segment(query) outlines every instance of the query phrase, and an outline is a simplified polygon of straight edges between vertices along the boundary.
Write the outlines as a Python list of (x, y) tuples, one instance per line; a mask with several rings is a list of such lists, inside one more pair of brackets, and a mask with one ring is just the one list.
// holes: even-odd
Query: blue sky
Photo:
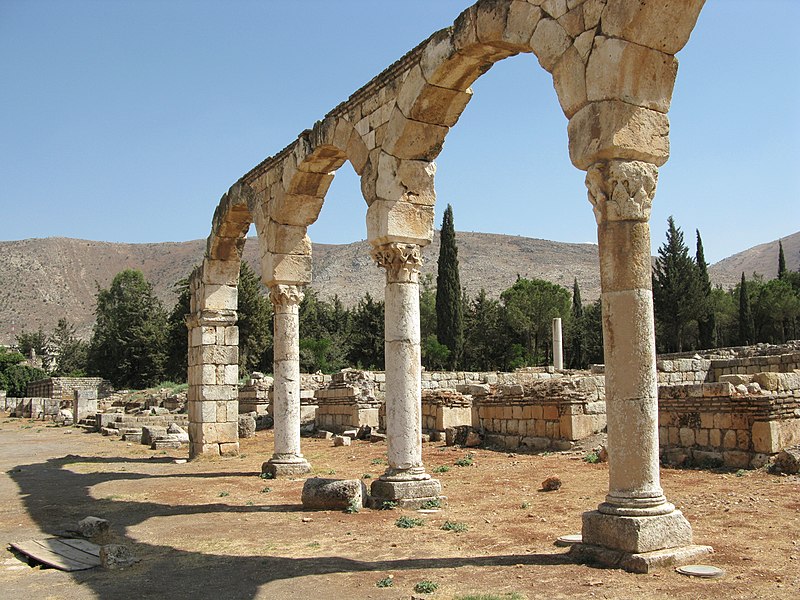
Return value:
[[(304, 129), (434, 31), (449, 25), (470, 0), (313, 0), (273, 1), (219, 0), (0, 0), (0, 206), (3, 216), (0, 237), (5, 240), (57, 236), (126, 242), (180, 241), (207, 237), (217, 200), (239, 176), (289, 143)], [(797, 42), (800, 2), (793, 0), (708, 0), (687, 46), (678, 55), (680, 66), (671, 111), (671, 160), (662, 168), (651, 220), (654, 251), (662, 241), (670, 213), (692, 242), (695, 228), (700, 228), (709, 262), (800, 230), (800, 115), (800, 46)], [(474, 84), (474, 98), (449, 136), (437, 163), (437, 227), (447, 202), (453, 205), (457, 230), (493, 232), (573, 242), (595, 242), (595, 225), (581, 173), (568, 160), (566, 124), (549, 77), (530, 54), (503, 60)], [(318, 222), (309, 229), (314, 242), (343, 243), (365, 238), (365, 207), (353, 169), (347, 163), (337, 174)]]

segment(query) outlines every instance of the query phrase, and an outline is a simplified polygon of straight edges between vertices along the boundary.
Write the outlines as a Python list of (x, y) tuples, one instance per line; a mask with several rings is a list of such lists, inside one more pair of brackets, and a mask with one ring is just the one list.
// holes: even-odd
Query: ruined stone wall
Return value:
[(52, 377), (46, 379), (35, 381), (28, 384), (26, 392), (27, 396), (31, 397), (50, 398), (71, 402), (74, 396), (74, 389), (96, 389), (100, 399), (105, 398), (113, 392), (113, 388), (110, 382), (102, 378), (90, 377)]
[(603, 430), (606, 424), (605, 395), (605, 378), (598, 376), (573, 376), (536, 381), (522, 385), (518, 384), (491, 386), (487, 394), (473, 396), (473, 413), (477, 418), (475, 425), (485, 432), (487, 442), (509, 448), (525, 447), (537, 449), (568, 447), (570, 441), (581, 439)]
[(443, 431), (449, 428), (465, 425), (472, 426), (476, 420), (473, 414), (473, 403), (472, 396), (451, 390), (423, 390), (422, 397), (422, 425), (423, 431)]
[(362, 426), (379, 427), (379, 411), (384, 401), (384, 394), (380, 389), (381, 385), (385, 386), (385, 374), (349, 369), (332, 375), (330, 384), (324, 388), (317, 389), (314, 395), (316, 406), (316, 426), (320, 429), (337, 433), (353, 428), (357, 429)]
[(57, 417), (62, 406), (62, 401), (58, 399), (37, 397), (0, 397), (0, 409), (4, 410), (11, 416), (22, 418), (44, 419)]
[(670, 464), (695, 464), (705, 466), (727, 466), (733, 468), (756, 468), (766, 463), (769, 457), (784, 448), (800, 443), (800, 374), (767, 372), (745, 376), (735, 376), (739, 382), (736, 386), (731, 381), (659, 387), (659, 436), (662, 460)]
[(752, 346), (721, 348), (706, 351), (660, 355), (657, 361), (659, 384), (673, 385), (685, 383), (719, 382), (724, 375), (744, 375), (765, 372), (791, 372), (800, 368), (800, 341), (792, 341), (782, 345), (760, 344)]

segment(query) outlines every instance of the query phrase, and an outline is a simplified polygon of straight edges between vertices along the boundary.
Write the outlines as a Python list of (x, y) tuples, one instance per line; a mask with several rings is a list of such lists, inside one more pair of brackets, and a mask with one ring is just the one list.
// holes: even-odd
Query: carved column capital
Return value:
[(588, 191), (589, 200), (592, 204), (597, 223), (612, 221), (649, 221), (652, 203), (656, 189), (659, 168), (650, 163), (630, 160), (612, 160), (595, 163), (588, 168), (585, 181)]
[(293, 306), (299, 305), (302, 301), (304, 297), (303, 287), (295, 284), (274, 284), (269, 287), (269, 295), (275, 312), (284, 312)]
[(420, 246), (416, 244), (412, 244), (396, 242), (392, 242), (373, 248), (371, 253), (378, 266), (386, 269), (387, 283), (418, 283), (418, 277), (422, 261)]

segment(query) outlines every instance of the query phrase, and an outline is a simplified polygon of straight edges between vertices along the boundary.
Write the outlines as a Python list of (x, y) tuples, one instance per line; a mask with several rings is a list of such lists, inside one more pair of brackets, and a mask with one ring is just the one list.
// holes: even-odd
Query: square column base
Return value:
[(415, 509), (430, 501), (439, 499), (441, 495), (441, 484), (439, 480), (433, 479), (402, 481), (387, 481), (378, 479), (373, 482), (370, 489), (369, 508), (383, 508), (384, 503), (390, 502), (399, 507)]
[(653, 516), (627, 516), (611, 515), (595, 511), (584, 512), (582, 516), (582, 543), (592, 546), (598, 546), (629, 553), (643, 553), (665, 549), (693, 545), (691, 526), (679, 510), (674, 510), (666, 514)]
[(600, 565), (615, 568), (620, 568), (629, 572), (645, 574), (661, 568), (691, 563), (698, 557), (713, 553), (713, 548), (709, 546), (690, 545), (641, 553), (631, 553), (598, 546), (583, 544), (576, 544), (570, 548), (568, 554), (578, 562)]
[(647, 573), (656, 568), (682, 564), (696, 557), (713, 552), (712, 547), (693, 545), (691, 525), (678, 509), (662, 515), (637, 517), (613, 515), (592, 511), (583, 513), (582, 543), (572, 547), (569, 554), (580, 562), (594, 563), (638, 573)]
[(272, 462), (271, 460), (262, 464), (262, 473), (268, 474), (273, 478), (298, 476), (310, 473), (312, 469), (310, 463), (304, 460), (297, 462)]

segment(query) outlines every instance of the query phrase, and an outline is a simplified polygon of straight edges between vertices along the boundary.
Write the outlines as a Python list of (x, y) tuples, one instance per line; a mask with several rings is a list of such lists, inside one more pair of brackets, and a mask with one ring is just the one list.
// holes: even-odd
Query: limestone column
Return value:
[(292, 284), (275, 284), (270, 287), (270, 296), (274, 312), (274, 383), (272, 400), (274, 424), (274, 453), (271, 459), (262, 465), (262, 471), (275, 476), (305, 474), (312, 469), (300, 451), (300, 377), (299, 354), (299, 305), (304, 295), (301, 286)]
[(583, 544), (624, 553), (622, 567), (646, 572), (653, 562), (683, 558), (689, 553), (703, 553), (711, 549), (692, 545), (692, 531), (687, 519), (666, 500), (660, 485), (658, 430), (658, 396), (652, 292), (649, 217), (657, 180), (657, 167), (647, 162), (612, 160), (592, 164), (587, 173), (586, 182), (598, 225), (602, 304), (605, 350), (606, 405), (608, 428), (609, 492), (598, 510), (583, 514)]
[(408, 506), (418, 505), (430, 499), (438, 497), (441, 491), (440, 482), (426, 473), (422, 462), (421, 369), (419, 299), (418, 273), (422, 261), (419, 245), (393, 242), (379, 246), (373, 250), (373, 256), (379, 266), (386, 269), (385, 310), (386, 427), (388, 451), (388, 466), (384, 474), (372, 484), (371, 492), (374, 497)]
[(562, 326), (562, 322), (561, 318), (553, 318), (552, 323), (552, 338), (553, 360), (554, 368), (557, 370), (563, 370), (563, 349)]

